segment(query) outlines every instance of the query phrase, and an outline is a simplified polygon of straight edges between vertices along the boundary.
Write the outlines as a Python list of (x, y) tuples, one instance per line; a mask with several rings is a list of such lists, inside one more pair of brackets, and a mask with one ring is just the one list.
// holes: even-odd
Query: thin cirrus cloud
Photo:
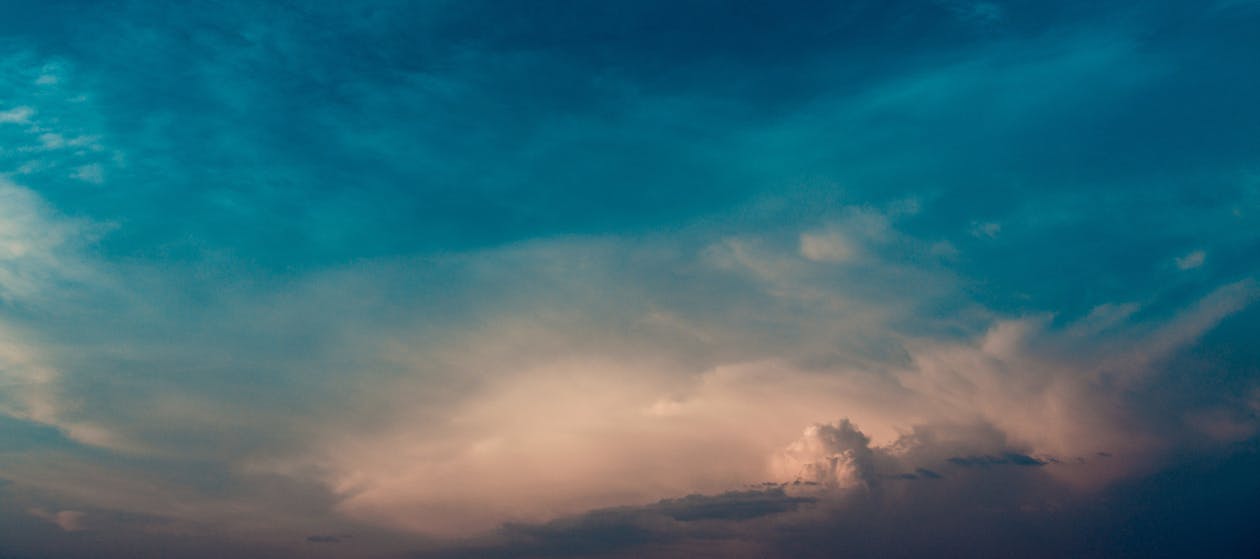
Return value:
[(1241, 2), (1205, 9), (1174, 1), (1151, 8), (998, 2), (862, 3), (808, 8), (645, 3), (531, 8), (463, 4), (297, 7), (271, 3), (173, 6), (127, 1), (109, 9), (78, 5), (82, 25), (69, 29), (35, 6), (0, 27), (0, 472), (0, 554), (18, 557), (160, 555), (274, 557), (771, 557), (970, 555), (1246, 554), (1258, 545), (1240, 526), (1250, 496), (1260, 401), (1255, 355), (1257, 216), (1254, 80), (1234, 68), (1255, 41), (1236, 23), (1260, 16)]

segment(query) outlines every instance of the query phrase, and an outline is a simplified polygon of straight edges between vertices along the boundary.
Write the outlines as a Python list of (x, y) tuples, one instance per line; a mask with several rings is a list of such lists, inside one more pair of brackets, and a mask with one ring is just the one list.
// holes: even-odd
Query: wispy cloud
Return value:
[(1183, 256), (1175, 258), (1175, 261), (1178, 268), (1182, 270), (1187, 270), (1197, 268), (1203, 265), (1206, 255), (1204, 251), (1200, 250), (1195, 250)]

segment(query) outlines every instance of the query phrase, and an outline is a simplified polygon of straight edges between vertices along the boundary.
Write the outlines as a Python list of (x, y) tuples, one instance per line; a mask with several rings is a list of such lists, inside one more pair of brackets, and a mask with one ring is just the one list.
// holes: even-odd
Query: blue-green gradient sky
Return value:
[(0, 0), (0, 558), (262, 557), (997, 557), (1255, 557), (1260, 541), (1260, 302), (1260, 3), (1253, 0), (1067, 0), (339, 2)]

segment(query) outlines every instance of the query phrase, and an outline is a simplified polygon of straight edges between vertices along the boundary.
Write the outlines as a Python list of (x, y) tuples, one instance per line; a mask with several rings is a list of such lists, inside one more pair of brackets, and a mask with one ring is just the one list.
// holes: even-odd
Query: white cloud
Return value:
[(1175, 259), (1176, 266), (1181, 270), (1188, 270), (1200, 267), (1204, 262), (1206, 256), (1204, 250), (1196, 250)]
[(837, 263), (851, 260), (858, 254), (858, 250), (851, 241), (838, 231), (815, 233), (801, 233), (800, 238), (800, 251), (802, 256), (812, 261)]
[(103, 116), (96, 106), (91, 95), (59, 87), (66, 69), (61, 62), (38, 63), (32, 54), (20, 53), (0, 58), (0, 97), (18, 98), (19, 104), (0, 112), (0, 126), (6, 123), (17, 125), (3, 128), (10, 149), (0, 151), (0, 172), (34, 176), (29, 180), (39, 180), (42, 188), (49, 181), (79, 180), (99, 184), (120, 155), (112, 152), (100, 143), (103, 127)]
[(93, 184), (102, 184), (104, 181), (103, 169), (101, 165), (96, 163), (78, 167), (71, 176), (76, 179)]
[(993, 222), (972, 222), (971, 233), (974, 237), (991, 238), (989, 239), (996, 238), (1000, 233), (1002, 228), (1000, 223)]
[(784, 483), (794, 483), (803, 482), (831, 489), (867, 486), (877, 482), (875, 475), (874, 453), (870, 447), (870, 439), (845, 418), (836, 424), (815, 424), (805, 429), (801, 438), (791, 444), (781, 453), (773, 457), (771, 467), (775, 480)]
[[(804, 232), (799, 236), (799, 250), (802, 257), (815, 262), (839, 263), (852, 261), (874, 246), (884, 243), (893, 235), (888, 216), (871, 208), (851, 207), (846, 210), (841, 217), (816, 230)], [(918, 203), (904, 201), (893, 204), (890, 213), (898, 215), (912, 215), (919, 211)]]
[[(57, 217), (34, 192), (0, 178), (0, 301), (29, 308), (39, 308), (67, 298), (69, 286), (96, 285), (100, 278), (79, 252), (92, 230), (86, 224)], [(92, 422), (72, 418), (60, 393), (61, 372), (49, 364), (49, 359), (31, 333), (0, 318), (0, 384), (5, 388), (0, 393), (0, 414), (56, 427), (73, 440), (97, 446), (109, 446), (115, 443), (113, 435), (105, 428)]]
[(6, 179), (0, 178), (0, 300), (39, 299), (41, 291), (55, 281), (82, 280), (91, 274), (78, 253), (81, 244), (90, 238), (92, 230), (87, 224), (57, 217), (34, 192), (16, 185)]
[(39, 139), (45, 149), (57, 149), (66, 145), (66, 141), (60, 134), (52, 133), (44, 133), (39, 136)]
[(30, 118), (35, 113), (32, 108), (25, 106), (20, 106), (8, 110), (0, 111), (0, 124), (6, 123), (15, 124), (23, 124), (28, 123)]

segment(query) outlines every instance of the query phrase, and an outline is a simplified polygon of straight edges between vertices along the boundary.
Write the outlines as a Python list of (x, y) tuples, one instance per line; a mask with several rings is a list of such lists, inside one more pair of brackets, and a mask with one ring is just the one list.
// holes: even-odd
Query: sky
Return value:
[(1260, 551), (1260, 286), (1260, 2), (1249, 0), (530, 1), (3, 1), (0, 20), (0, 559), (212, 557), (419, 558), (1256, 557)]

